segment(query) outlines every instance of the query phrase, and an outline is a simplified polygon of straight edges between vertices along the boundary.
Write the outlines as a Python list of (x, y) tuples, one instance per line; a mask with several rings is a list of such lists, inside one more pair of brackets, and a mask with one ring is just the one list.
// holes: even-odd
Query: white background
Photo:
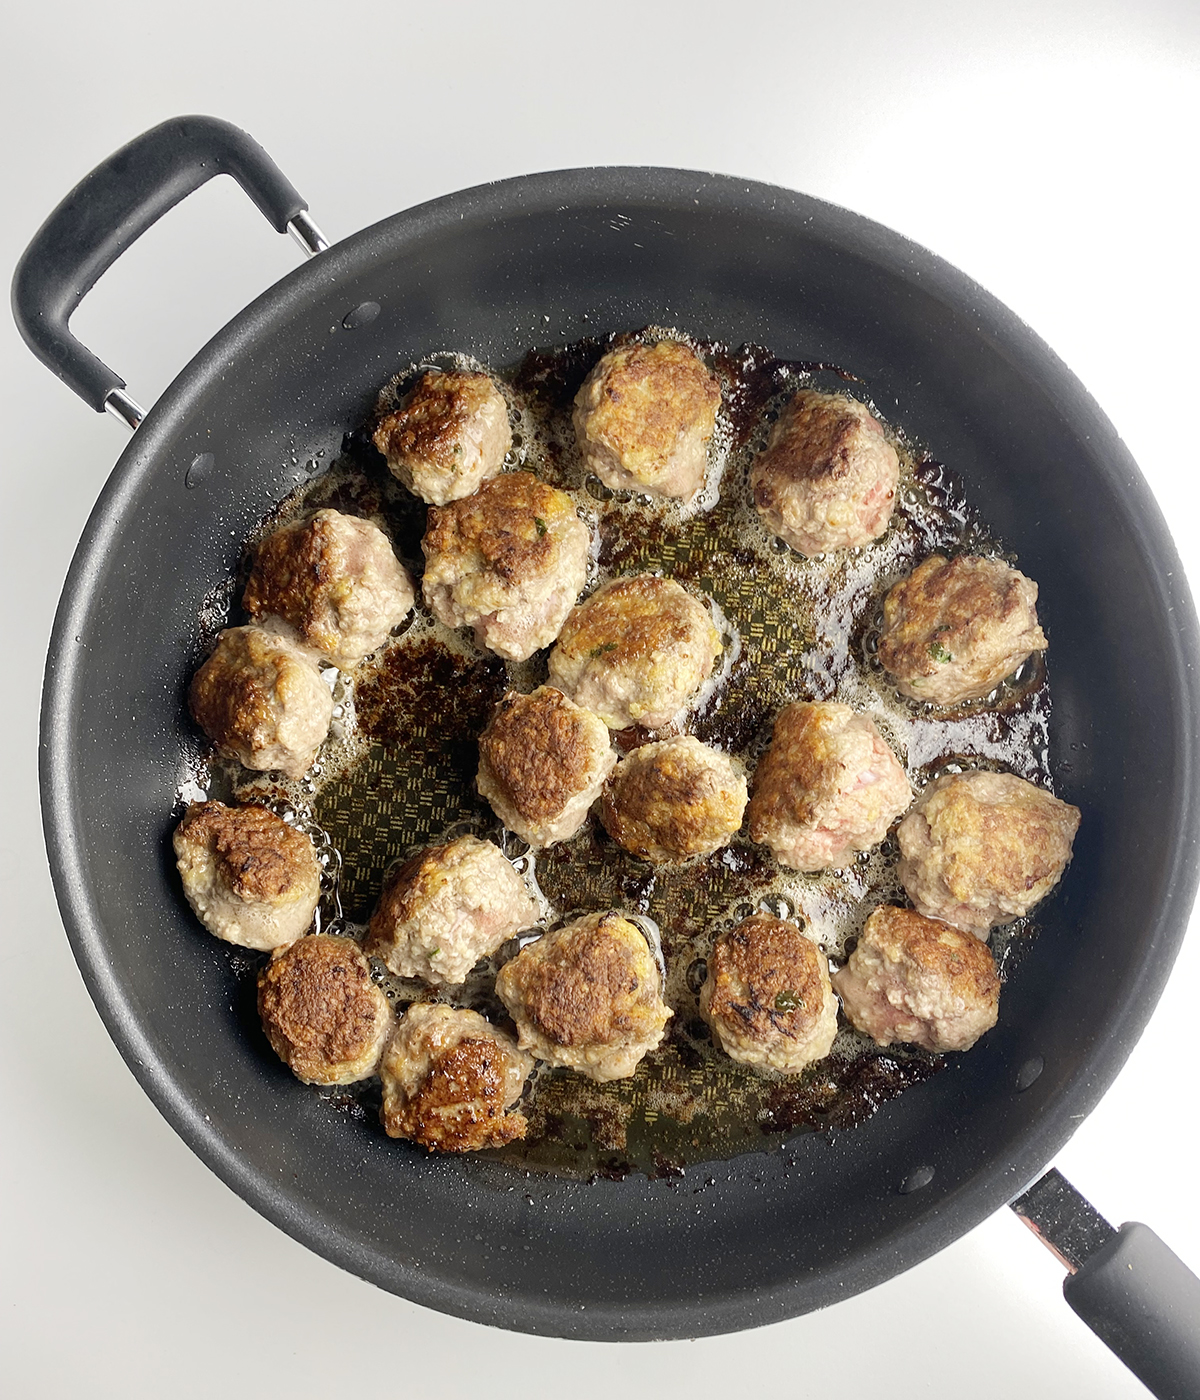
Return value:
[[(495, 177), (587, 163), (667, 164), (730, 172), (804, 190), (878, 219), (944, 255), (1013, 307), (1066, 359), (1115, 422), (1166, 509), (1194, 587), (1200, 580), (1200, 543), (1188, 524), (1197, 507), (1199, 7), (1187, 0), (969, 5), (920, 0), (713, 4), (387, 3), (240, 0), (11, 4), (0, 24), (4, 277), (44, 215), (98, 159), (165, 117), (197, 110), (233, 119), (265, 145), (308, 200), (331, 239), (427, 198)], [(1145, 1393), (1064, 1305), (1059, 1267), (1007, 1211), (910, 1274), (824, 1313), (732, 1337), (643, 1346), (570, 1343), (505, 1334), (424, 1311), (334, 1269), (260, 1219), (200, 1164), (159, 1118), (113, 1049), (85, 993), (60, 927), (40, 839), (35, 776), (37, 690), (55, 604), (77, 537), (127, 434), (115, 421), (92, 414), (29, 356), (9, 323), (0, 327), (4, 438), (5, 796), (0, 812), (4, 923), (0, 939), (0, 1391), (11, 1397), (333, 1397), (377, 1390), (407, 1396), (696, 1396), (714, 1391), (907, 1397), (1123, 1397)], [(296, 263), (297, 249), (272, 233), (231, 181), (215, 181), (166, 218), (96, 287), (73, 326), (147, 404), (229, 316)], [(1119, 1081), (1062, 1155), (1058, 1164), (1113, 1222), (1143, 1218), (1200, 1267), (1194, 1028), (1200, 930), (1193, 928), (1163, 1002)]]

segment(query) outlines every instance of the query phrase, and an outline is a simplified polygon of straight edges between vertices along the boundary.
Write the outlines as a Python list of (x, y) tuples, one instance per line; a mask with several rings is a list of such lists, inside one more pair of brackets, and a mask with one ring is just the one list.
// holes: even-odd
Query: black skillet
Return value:
[[(465, 191), (390, 218), (326, 250), (298, 195), (256, 143), (226, 123), (189, 116), (141, 136), (86, 178), (40, 230), (14, 278), (13, 311), (31, 349), (97, 410), (112, 409), (137, 428), (90, 517), (60, 604), (46, 669), (40, 775), (47, 841), (60, 907), (86, 983), (123, 1056), (161, 1111), (199, 1155), (256, 1209), (328, 1259), (406, 1298), (468, 1318), (530, 1332), (594, 1339), (672, 1338), (733, 1331), (814, 1310), (880, 1282), (939, 1250), (1028, 1187), (1116, 1075), (1154, 1008), (1185, 930), (1197, 880), (1197, 620), (1160, 510), (1110, 424), (1072, 375), (1018, 318), (946, 263), (885, 228), (804, 195), (720, 176), (664, 169), (575, 169)], [(690, 1180), (514, 1178), (499, 1162), (422, 1157), (335, 1113), (251, 1043), (231, 1005), (228, 967), (193, 930), (164, 847), (185, 727), (180, 689), (196, 657), (198, 609), (207, 589), (230, 573), (244, 535), (295, 483), (295, 461), (330, 460), (395, 368), (435, 347), (453, 346), (500, 366), (530, 348), (651, 323), (853, 367), (884, 412), (961, 472), (973, 503), (1041, 586), (1039, 610), (1053, 645), (1053, 743), (1064, 795), (1084, 812), (1073, 865), (1041, 917), (1037, 945), (1005, 985), (1001, 1023), (974, 1051), (832, 1142), (814, 1133), (719, 1165), (701, 1196)], [(182, 372), (144, 420), (120, 380), (71, 337), (66, 323), (82, 296), (125, 247), (185, 194), (219, 172), (233, 173), (280, 233), (289, 227), (315, 256), (241, 312)], [(1072, 1268), (1071, 1302), (1160, 1396), (1200, 1395), (1200, 1285), (1144, 1226), (1113, 1231), (1052, 1172), (1020, 1204)]]

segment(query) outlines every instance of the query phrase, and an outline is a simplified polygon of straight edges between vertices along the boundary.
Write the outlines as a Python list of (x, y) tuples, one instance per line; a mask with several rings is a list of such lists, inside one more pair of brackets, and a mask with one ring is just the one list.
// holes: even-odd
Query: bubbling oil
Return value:
[[(660, 963), (666, 999), (675, 1012), (664, 1040), (629, 1080), (600, 1085), (571, 1072), (540, 1067), (524, 1096), (530, 1135), (492, 1155), (521, 1168), (583, 1176), (665, 1172), (770, 1146), (796, 1130), (849, 1127), (941, 1067), (939, 1057), (899, 1047), (886, 1052), (844, 1025), (829, 1057), (793, 1078), (741, 1067), (716, 1049), (698, 1007), (713, 943), (722, 931), (759, 910), (795, 920), (836, 965), (846, 958), (869, 913), (881, 902), (902, 901), (894, 837), (842, 869), (806, 874), (786, 870), (741, 836), (715, 854), (677, 866), (653, 867), (622, 851), (591, 818), (573, 839), (536, 855), (500, 826), (474, 788), (477, 735), (506, 688), (529, 691), (546, 680), (545, 654), (506, 664), (418, 608), (412, 619), (352, 677), (329, 671), (336, 725), (311, 772), (296, 783), (202, 762), (194, 752), (181, 759), (179, 792), (265, 801), (315, 838), (324, 873), (318, 926), (360, 938), (387, 869), (415, 849), (466, 831), (497, 842), (539, 902), (543, 930), (588, 911), (617, 907), (639, 920)], [(629, 730), (614, 736), (620, 749), (686, 732), (727, 752), (752, 772), (782, 706), (795, 700), (838, 700), (871, 717), (918, 789), (952, 767), (1001, 767), (1049, 788), (1049, 690), (1044, 657), (1035, 657), (985, 699), (945, 712), (898, 695), (877, 661), (882, 596), (930, 552), (989, 554), (1012, 561), (969, 505), (957, 477), (879, 415), (865, 385), (837, 365), (781, 361), (762, 348), (700, 341), (672, 328), (647, 327), (633, 339), (673, 338), (690, 345), (721, 381), (722, 397), (705, 488), (687, 503), (610, 490), (585, 471), (570, 416), (574, 394), (600, 355), (623, 338), (612, 335), (529, 353), (519, 365), (493, 375), (508, 405), (514, 441), (505, 468), (529, 470), (570, 495), (592, 535), (587, 591), (620, 574), (651, 572), (675, 578), (706, 604), (723, 641), (711, 678), (685, 710), (655, 734)], [(785, 400), (801, 386), (852, 394), (875, 411), (902, 463), (896, 511), (884, 536), (866, 546), (808, 560), (765, 532), (747, 489), (750, 468)], [(353, 435), (329, 470), (282, 501), (248, 542), (306, 511), (329, 505), (376, 521), (416, 577), (426, 508), (391, 478), (365, 431)], [(439, 993), (374, 963), (374, 976), (397, 1008), (435, 996), (510, 1024), (493, 988), (497, 970), (539, 931), (533, 929), (478, 966), (461, 989)], [(406, 366), (383, 387), (376, 408), (389, 411), (426, 368), (484, 369), (472, 358), (447, 351)], [(226, 581), (209, 592), (202, 621), (211, 632), (229, 623), (235, 589)], [(992, 940), (1002, 971), (1030, 938), (1027, 920), (997, 931)], [(371, 1105), (378, 1091), (367, 1087), (330, 1102)]]

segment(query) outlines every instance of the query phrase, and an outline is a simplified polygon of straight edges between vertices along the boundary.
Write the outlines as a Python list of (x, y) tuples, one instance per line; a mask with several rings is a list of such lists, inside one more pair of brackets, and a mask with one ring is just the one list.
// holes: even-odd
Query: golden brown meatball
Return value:
[(869, 543), (886, 531), (895, 501), (899, 472), (898, 456), (867, 406), (845, 396), (802, 390), (789, 401), (773, 428), (766, 448), (753, 463), (749, 481), (754, 501), (766, 528), (808, 557)]
[(191, 804), (174, 832), (173, 845), (187, 901), (207, 930), (223, 940), (262, 952), (287, 945), (305, 933), (311, 922), (320, 895), (320, 868), (311, 839), (262, 806), (231, 808), (217, 801)]
[(193, 718), (219, 749), (252, 770), (277, 770), (295, 779), (307, 772), (328, 732), (333, 708), (332, 695), (310, 655), (287, 638), (255, 625), (224, 630), (219, 636), (215, 650), (193, 677), (188, 698)]
[(549, 679), (579, 704), (599, 714), (613, 730), (636, 724), (651, 730), (671, 721), (705, 681), (721, 648), (721, 637), (706, 609), (673, 580), (643, 574), (610, 580), (571, 612), (549, 657)]
[(890, 590), (884, 602), (884, 621), (879, 638), (879, 659), (904, 694), (945, 707), (985, 696), (1035, 651), (1045, 650), (1048, 644), (1036, 617), (1037, 585), (1018, 571), (995, 559), (960, 555), (952, 560), (934, 554)]
[(721, 399), (720, 386), (688, 346), (666, 339), (653, 345), (633, 344), (622, 346), (603, 356), (580, 388), (575, 400), (574, 423), (586, 467), (611, 488), (633, 490), (666, 497), (689, 498), (703, 485), (707, 462), (707, 445), (712, 436)]
[(631, 1076), (642, 1058), (659, 1044), (672, 1011), (662, 1000), (660, 972), (643, 933), (619, 913), (612, 911), (588, 915), (541, 937), (500, 970), (495, 989), (517, 1024), (520, 1047), (552, 1065), (575, 1068), (588, 1077), (602, 1082)]
[(553, 641), (586, 581), (590, 536), (570, 497), (526, 472), (512, 472), (486, 480), (474, 495), (443, 507), (431, 507), (422, 546), (427, 562), (423, 585), (424, 598), (442, 624), (450, 627), (473, 626), (477, 642), (509, 660), (523, 660)]
[(258, 1008), (266, 1036), (275, 1051), (302, 1081), (312, 1084), (342, 1085), (366, 1078), (374, 1072), (394, 1020), (386, 996), (372, 980), (369, 963), (352, 939), (324, 934), (302, 937), (285, 950), (277, 950), (258, 978)]
[(639, 747), (621, 761), (606, 786), (601, 811), (603, 825), (620, 845), (638, 857), (657, 863), (679, 862), (692, 856), (709, 854), (726, 844), (740, 826), (747, 801), (747, 782), (729, 756), (688, 735)]
[(498, 473), (512, 444), (507, 405), (489, 375), (480, 372), (431, 370), (425, 373), (399, 409), (381, 418), (374, 433), (374, 444), (385, 457), (392, 473), (425, 502), (440, 506), (473, 494), (484, 480)]
[(479, 739), (478, 789), (507, 828), (538, 850), (570, 838), (580, 827), (617, 759), (604, 720), (574, 703), (554, 687), (544, 685), (529, 695), (508, 691)]
[(793, 924), (767, 915), (755, 915), (719, 936), (708, 962), (708, 975), (700, 995), (700, 1009), (721, 1048), (737, 1062), (797, 1075), (805, 1066), (828, 1055), (837, 1031), (837, 1000), (831, 988), (825, 953)]
[(419, 1003), (412, 1005), (398, 1023), (381, 1061), (379, 1073), (383, 1084), (382, 1123), (389, 1136), (412, 1140), (431, 1151), (463, 1152), (497, 1148), (525, 1136), (528, 1122), (522, 1113), (508, 1110), (520, 1097), (534, 1063), (511, 1039), (474, 1011)]
[(991, 952), (980, 939), (908, 909), (883, 904), (872, 913), (846, 966), (833, 975), (833, 984), (853, 1025), (883, 1046), (898, 1042), (914, 1044), (935, 1052), (967, 1050), (997, 1021), (1000, 984)]
[(797, 703), (787, 706), (778, 716), (770, 746), (757, 768), (749, 808), (749, 830), (752, 840), (768, 845), (779, 862), (796, 870), (813, 871), (844, 866), (859, 852), (882, 842), (892, 821), (909, 806), (913, 796), (904, 771), (868, 716), (836, 702)]
[(447, 844), (430, 847), (390, 871), (369, 926), (365, 947), (399, 976), (420, 977), (437, 986), (459, 986), (477, 962), (538, 919), (539, 911), (521, 876), (495, 845), (466, 834)]
[(252, 619), (281, 618), (295, 630), (298, 641), (338, 667), (349, 670), (382, 644), (392, 630), (411, 612), (415, 597), (412, 583), (383, 532), (371, 522), (324, 508), (307, 518), (284, 526), (260, 542), (242, 602)]
[(1073, 839), (1081, 819), (1079, 810), (1013, 774), (972, 771), (942, 776), (927, 787), (897, 830), (901, 856), (897, 873), (911, 901), (924, 916), (939, 919), (986, 939), (990, 927), (1024, 915), (1057, 884), (1070, 858)]

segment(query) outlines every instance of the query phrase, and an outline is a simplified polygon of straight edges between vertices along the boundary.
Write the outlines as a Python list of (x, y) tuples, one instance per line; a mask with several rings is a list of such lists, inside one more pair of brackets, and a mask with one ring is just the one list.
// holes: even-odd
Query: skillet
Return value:
[[(1053, 353), (997, 301), (938, 258), (878, 225), (803, 195), (721, 176), (647, 168), (561, 171), (469, 190), (398, 215), (326, 249), (298, 194), (245, 134), (209, 118), (181, 118), (145, 134), (92, 173), (50, 217), (16, 271), (13, 311), (30, 348), (98, 410), (112, 410), (137, 429), (89, 519), (60, 603), (47, 666), (41, 741), (43, 812), (57, 895), (83, 977), (118, 1047), (157, 1106), (200, 1156), (261, 1213), (335, 1263), (412, 1300), (482, 1322), (557, 1336), (627, 1340), (704, 1335), (776, 1321), (852, 1295), (926, 1258), (1027, 1188), (1114, 1078), (1154, 1007), (1187, 924), (1197, 876), (1195, 613), (1161, 514), (1109, 422)], [(973, 503), (1041, 587), (1040, 614), (1053, 643), (1051, 745), (1063, 795), (1085, 813), (1072, 867), (1042, 916), (1036, 948), (1007, 981), (1001, 1023), (978, 1047), (850, 1133), (798, 1136), (774, 1153), (749, 1153), (692, 1178), (578, 1182), (514, 1174), (501, 1163), (402, 1154), (369, 1125), (345, 1121), (258, 1051), (222, 963), (195, 934), (176, 888), (164, 838), (187, 730), (181, 688), (197, 656), (197, 614), (207, 590), (233, 570), (241, 541), (310, 463), (331, 460), (394, 370), (434, 346), (456, 346), (495, 366), (513, 362), (528, 348), (651, 323), (678, 325), (703, 338), (764, 343), (784, 357), (851, 365), (884, 413), (961, 472)], [(260, 297), (209, 343), (144, 418), (122, 381), (70, 337), (68, 316), (119, 251), (190, 190), (222, 171), (236, 176), (280, 233), (289, 228), (315, 257)], [(1162, 1395), (1196, 1393), (1196, 1282), (1142, 1226), (1111, 1232), (1052, 1174), (1025, 1197), (1025, 1213), (1052, 1235), (1078, 1280), (1097, 1279), (1092, 1323)]]

